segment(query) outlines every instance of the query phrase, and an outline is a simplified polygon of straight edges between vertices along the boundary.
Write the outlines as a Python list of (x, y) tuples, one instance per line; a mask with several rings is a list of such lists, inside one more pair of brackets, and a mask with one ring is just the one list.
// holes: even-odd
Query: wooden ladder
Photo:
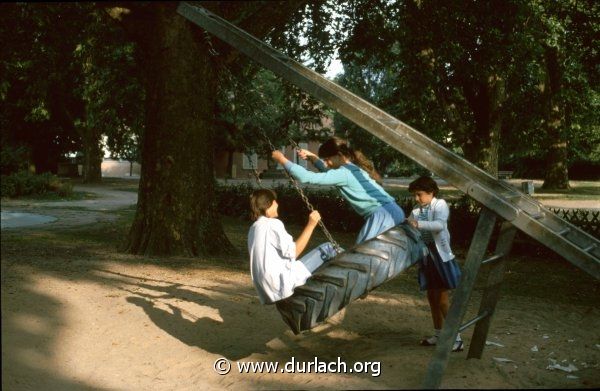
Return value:
[[(458, 333), (475, 324), (475, 328), (468, 352), (467, 358), (481, 358), (491, 322), (499, 296), (505, 268), (505, 256), (510, 252), (516, 231), (515, 227), (508, 221), (502, 222), (498, 239), (493, 255), (486, 259), (484, 257), (489, 246), (490, 239), (497, 220), (497, 214), (483, 206), (467, 256), (460, 284), (454, 293), (452, 301), (432, 359), (429, 364), (422, 387), (428, 389), (439, 388), (448, 360)], [(466, 312), (473, 289), (482, 265), (490, 267), (478, 313), (474, 318), (461, 325)]]

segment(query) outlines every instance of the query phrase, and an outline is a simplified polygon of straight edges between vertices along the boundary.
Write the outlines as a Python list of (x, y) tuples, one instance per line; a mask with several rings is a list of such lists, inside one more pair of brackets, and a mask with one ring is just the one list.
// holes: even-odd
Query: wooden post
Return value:
[(423, 384), (423, 388), (428, 389), (435, 389), (439, 388), (443, 374), (447, 364), (448, 356), (452, 349), (461, 321), (464, 316), (481, 263), (487, 249), (489, 242), (496, 220), (496, 214), (486, 207), (482, 207), (481, 214), (470, 246), (461, 281), (454, 294), (447, 317), (437, 343), (435, 352), (433, 357), (429, 364)]
[(488, 312), (487, 316), (476, 324), (468, 353), (467, 358), (481, 358), (487, 337), (492, 317), (495, 311), (496, 305), (500, 295), (500, 291), (505, 269), (505, 257), (510, 251), (516, 231), (516, 228), (508, 222), (504, 222), (501, 227), (499, 237), (496, 246), (495, 255), (501, 255), (501, 258), (491, 264), (485, 288), (478, 313)]

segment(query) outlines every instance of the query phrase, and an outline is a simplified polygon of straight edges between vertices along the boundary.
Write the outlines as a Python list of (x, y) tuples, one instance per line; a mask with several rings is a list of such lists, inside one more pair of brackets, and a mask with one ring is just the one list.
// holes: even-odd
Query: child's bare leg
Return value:
[(444, 289), (440, 290), (439, 291), (439, 306), (441, 314), (442, 320), (442, 325), (447, 315), (449, 308), (449, 297), (448, 290)]
[(427, 291), (428, 299), (432, 316), (433, 323), (436, 330), (441, 330), (443, 323), (443, 319), (442, 312), (440, 306), (440, 290), (436, 289), (431, 289)]
[(420, 344), (424, 346), (431, 346), (436, 344), (439, 336), (441, 326), (441, 313), (439, 309), (439, 298), (436, 290), (432, 289), (427, 289), (427, 296), (434, 325), (434, 335), (428, 338), (421, 340)]
[[(449, 291), (445, 289), (437, 290), (438, 303), (439, 309), (440, 319), (440, 329), (442, 327), (449, 310)], [(462, 342), (458, 342), (462, 340), (459, 332), (456, 338), (454, 348), (458, 351), (462, 350)]]

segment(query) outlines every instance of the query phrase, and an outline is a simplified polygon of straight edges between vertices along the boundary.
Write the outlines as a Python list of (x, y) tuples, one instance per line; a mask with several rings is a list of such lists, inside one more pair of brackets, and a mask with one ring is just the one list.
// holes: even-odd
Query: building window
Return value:
[(258, 167), (258, 157), (256, 153), (250, 154), (252, 155), (243, 154), (243, 169), (248, 170), (257, 169)]
[[(294, 159), (296, 163), (305, 168), (307, 168), (307, 160), (305, 160), (299, 157), (295, 150), (294, 153)], [(308, 143), (301, 142), (297, 145), (302, 149), (308, 149)]]
[[(281, 164), (277, 164), (276, 169), (279, 170), (283, 170), (284, 168)], [(286, 149), (285, 146), (279, 149), (284, 155), (285, 156)]]

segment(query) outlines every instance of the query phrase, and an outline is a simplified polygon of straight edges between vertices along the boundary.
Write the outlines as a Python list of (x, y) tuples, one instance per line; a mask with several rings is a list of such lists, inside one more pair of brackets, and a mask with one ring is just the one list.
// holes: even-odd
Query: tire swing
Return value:
[[(427, 250), (421, 239), (421, 234), (417, 229), (404, 222), (386, 231), (371, 239), (344, 251), (333, 238), (321, 220), (319, 223), (328, 240), (332, 243), (338, 254), (315, 270), (304, 285), (296, 287), (292, 296), (276, 302), (275, 304), (283, 319), (295, 335), (310, 330), (336, 314), (354, 300), (366, 297), (369, 292), (396, 276), (414, 264), (425, 255)], [(310, 211), (315, 210), (294, 178), (285, 169), (284, 171)], [(259, 186), (263, 187), (257, 170), (252, 167)], [(269, 144), (272, 150), (276, 150), (264, 133), (263, 137)], [(292, 145), (298, 146), (291, 138)]]

